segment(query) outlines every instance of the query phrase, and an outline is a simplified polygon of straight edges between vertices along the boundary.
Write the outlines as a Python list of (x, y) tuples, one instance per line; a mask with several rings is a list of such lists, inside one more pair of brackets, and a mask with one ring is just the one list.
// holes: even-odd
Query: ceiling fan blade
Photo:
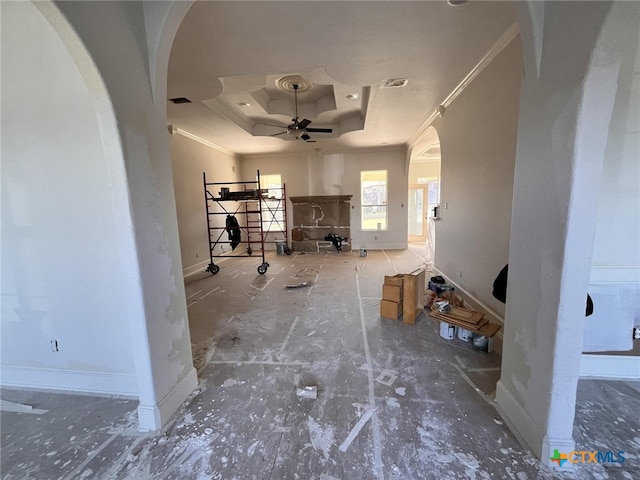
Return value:
[(290, 132), (288, 131), (282, 131), (284, 132), (280, 132), (275, 134), (268, 135), (271, 136), (277, 136), (285, 134), (287, 134)]
[(306, 133), (305, 133), (301, 135), (300, 138), (306, 141), (310, 140), (311, 137)]
[(329, 128), (307, 128), (306, 130), (309, 132), (328, 133), (332, 133), (333, 131), (333, 129)]
[(307, 119), (303, 119), (303, 120), (297, 123), (297, 128), (300, 129), (305, 129), (311, 122), (311, 121)]

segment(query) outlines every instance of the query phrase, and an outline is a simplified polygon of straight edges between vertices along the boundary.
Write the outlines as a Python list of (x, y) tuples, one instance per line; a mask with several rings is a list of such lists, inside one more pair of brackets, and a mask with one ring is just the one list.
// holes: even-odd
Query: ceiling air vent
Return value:
[(381, 88), (399, 88), (404, 87), (408, 84), (408, 79), (404, 78), (393, 78), (391, 79), (383, 80), (382, 85), (381, 83)]
[(188, 98), (182, 97), (176, 97), (168, 100), (175, 104), (179, 104), (192, 103)]

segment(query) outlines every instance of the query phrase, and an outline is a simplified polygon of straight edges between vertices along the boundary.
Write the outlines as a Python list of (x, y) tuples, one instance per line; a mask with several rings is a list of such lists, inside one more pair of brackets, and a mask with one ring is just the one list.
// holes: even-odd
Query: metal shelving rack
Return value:
[[(267, 234), (272, 233), (284, 235), (284, 253), (291, 254), (288, 244), (288, 238), (286, 224), (286, 192), (284, 184), (276, 189), (262, 190), (259, 169), (255, 181), (227, 182), (207, 182), (205, 172), (203, 172), (203, 179), (206, 208), (210, 261), (206, 271), (215, 274), (219, 272), (219, 266), (215, 264), (214, 258), (223, 258), (253, 257), (255, 252), (259, 251), (261, 258), (261, 263), (257, 269), (259, 274), (265, 274), (270, 264), (265, 260), (265, 244), (274, 243), (281, 243), (274, 240), (269, 240)], [(240, 233), (240, 238), (235, 240), (236, 246), (246, 244), (246, 253), (229, 255), (223, 251), (225, 245), (232, 244), (231, 235), (233, 230)], [(211, 218), (223, 215), (235, 217), (238, 225), (229, 225), (226, 220), (224, 226), (218, 226), (219, 222), (213, 222)], [(272, 197), (268, 192), (280, 189), (281, 193)], [(216, 250), (216, 246), (222, 246), (221, 253)], [(233, 208), (228, 207), (233, 204)]]

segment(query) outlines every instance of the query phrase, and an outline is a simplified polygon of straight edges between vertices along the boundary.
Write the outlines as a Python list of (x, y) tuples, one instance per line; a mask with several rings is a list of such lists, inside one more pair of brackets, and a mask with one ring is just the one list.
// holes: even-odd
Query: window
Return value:
[(361, 171), (361, 230), (387, 230), (387, 170), (379, 170), (375, 171)]
[(262, 231), (285, 232), (284, 213), (284, 204), (282, 182), (280, 174), (272, 174), (270, 175), (260, 175), (260, 186), (263, 191), (263, 201), (261, 206), (262, 210)]

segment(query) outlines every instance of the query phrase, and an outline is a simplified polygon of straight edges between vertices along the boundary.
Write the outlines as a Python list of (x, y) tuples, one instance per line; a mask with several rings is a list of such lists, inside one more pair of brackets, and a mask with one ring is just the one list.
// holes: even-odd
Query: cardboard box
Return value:
[(387, 285), (391, 285), (398, 286), (402, 287), (404, 282), (404, 275), (400, 274), (396, 274), (398, 275), (390, 276), (385, 276), (384, 279), (384, 284)]
[(392, 301), (400, 304), (402, 301), (402, 286), (384, 284), (383, 288), (382, 299)]
[(388, 300), (382, 299), (380, 305), (380, 316), (386, 318), (394, 319), (398, 319), (402, 312), (402, 303), (393, 302)]
[(303, 231), (300, 227), (296, 227), (291, 229), (291, 237), (293, 241), (302, 241), (304, 238)]
[(415, 324), (418, 316), (424, 311), (425, 289), (425, 269), (421, 268), (404, 275), (403, 286), (403, 322), (407, 324)]

